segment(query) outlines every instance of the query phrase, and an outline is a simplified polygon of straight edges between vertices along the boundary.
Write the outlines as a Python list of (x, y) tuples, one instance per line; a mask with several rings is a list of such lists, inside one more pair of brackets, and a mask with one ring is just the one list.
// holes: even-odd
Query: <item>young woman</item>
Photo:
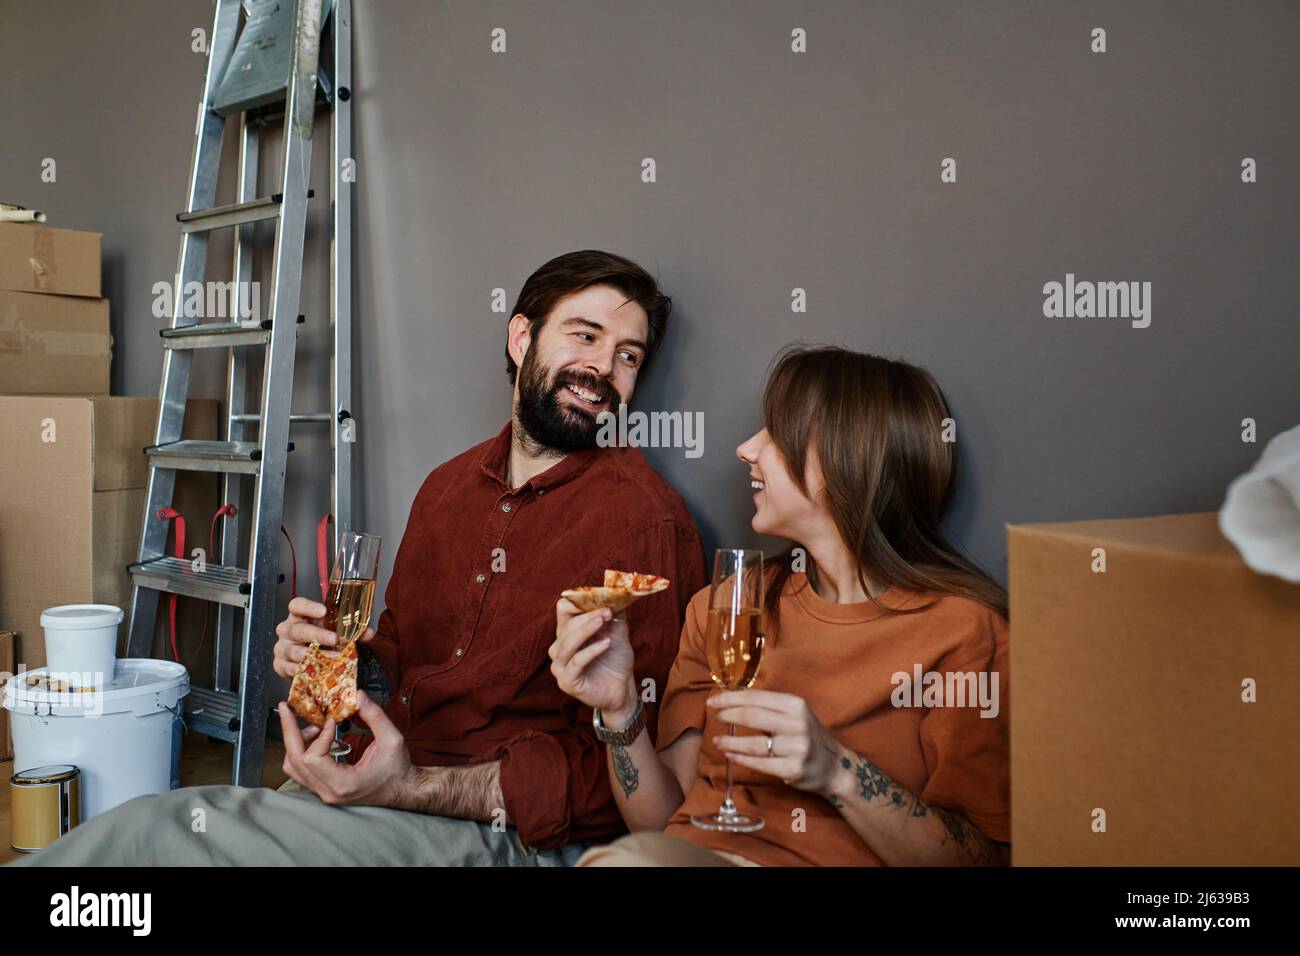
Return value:
[[(680, 647), (659, 707), (656, 739), (638, 729), (645, 718), (624, 615), (601, 609), (585, 613), (561, 598), (551, 667), (562, 690), (597, 710), (605, 732), (629, 731), (628, 739), (607, 745), (612, 790), (632, 835), (587, 853), (580, 865), (1005, 865), (1010, 859), (1006, 592), (946, 542), (939, 523), (956, 490), (957, 453), (942, 392), (928, 372), (899, 361), (826, 347), (791, 349), (778, 358), (764, 391), (764, 428), (737, 449), (754, 493), (753, 529), (797, 544), (772, 565), (765, 588), (766, 644), (757, 679), (751, 689), (724, 693), (712, 682), (703, 643), (709, 588), (697, 593), (688, 607)], [(728, 756), (734, 763), (733, 800), (741, 813), (763, 817), (763, 829), (745, 834), (697, 829), (689, 817), (716, 811), (723, 800)]]

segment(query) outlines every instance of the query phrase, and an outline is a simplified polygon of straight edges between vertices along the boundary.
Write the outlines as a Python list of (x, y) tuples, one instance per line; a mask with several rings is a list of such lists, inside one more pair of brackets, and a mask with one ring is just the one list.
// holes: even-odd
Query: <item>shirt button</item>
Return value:
[(457, 648), (454, 654), (458, 657), (462, 657), (463, 655), (463, 649), (461, 648)]
[(479, 584), (483, 584), (486, 580), (486, 576), (481, 573), (476, 576), (476, 582)]
[(537, 493), (539, 497), (540, 496), (543, 495), (545, 491), (545, 489), (538, 489)]
[(401, 700), (402, 705), (408, 705), (409, 701), (409, 697), (406, 695), (402, 695)]
[(509, 502), (502, 504), (502, 511), (508, 513), (511, 511), (511, 506)]

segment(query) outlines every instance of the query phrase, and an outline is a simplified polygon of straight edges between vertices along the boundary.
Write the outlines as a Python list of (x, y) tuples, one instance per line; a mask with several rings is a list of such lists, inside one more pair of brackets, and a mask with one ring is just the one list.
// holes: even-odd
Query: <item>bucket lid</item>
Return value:
[(11, 778), (11, 783), (19, 785), (30, 785), (54, 783), (79, 777), (80, 772), (79, 768), (73, 765), (51, 765), (26, 770), (15, 773)]
[(40, 618), (40, 626), (67, 630), (75, 630), (117, 626), (124, 618), (124, 611), (117, 606), (100, 604), (73, 604), (53, 607), (43, 611)]
[(32, 708), (59, 716), (84, 716), (88, 713), (114, 713), (139, 710), (143, 701), (156, 695), (178, 699), (189, 692), (189, 677), (187, 669), (179, 663), (152, 659), (117, 659), (114, 679), (101, 687), (66, 690), (51, 689), (47, 683), (42, 686), (29, 686), (29, 681), (49, 673), (48, 667), (16, 674), (4, 685), (3, 707), (10, 710)]

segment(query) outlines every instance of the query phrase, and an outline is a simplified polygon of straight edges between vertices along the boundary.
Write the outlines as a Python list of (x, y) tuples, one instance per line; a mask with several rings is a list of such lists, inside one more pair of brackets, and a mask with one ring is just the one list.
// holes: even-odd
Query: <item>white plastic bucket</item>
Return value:
[(49, 608), (42, 612), (40, 622), (44, 631), (47, 665), (51, 674), (62, 675), (74, 686), (92, 686), (99, 683), (110, 683), (114, 681), (118, 630), (125, 613), (117, 606), (94, 604), (75, 604)]
[(180, 700), (189, 692), (189, 673), (178, 663), (148, 659), (119, 659), (115, 680), (99, 689), (84, 691), (53, 691), (27, 685), (32, 676), (50, 673), (48, 667), (15, 675), (4, 687), (3, 706), (10, 711), (14, 751), (14, 773), (50, 764), (72, 764), (82, 772), (81, 806), (83, 822), (136, 796), (167, 792), (177, 784), (179, 765), (179, 736), (183, 731)]

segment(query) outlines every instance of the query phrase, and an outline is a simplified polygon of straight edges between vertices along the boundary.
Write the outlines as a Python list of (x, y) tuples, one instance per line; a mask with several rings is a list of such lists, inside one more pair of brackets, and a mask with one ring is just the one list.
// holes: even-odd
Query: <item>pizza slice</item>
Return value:
[(671, 582), (660, 576), (635, 572), (616, 571), (607, 569), (604, 573), (604, 586), (581, 587), (565, 590), (561, 595), (584, 612), (607, 606), (616, 614), (641, 598), (665, 590)]
[(604, 587), (625, 588), (631, 590), (639, 596), (643, 596), (666, 589), (671, 584), (669, 580), (656, 575), (636, 572), (619, 571), (607, 569), (604, 573)]
[(288, 702), (293, 712), (317, 727), (323, 727), (326, 717), (317, 704), (310, 684), (314, 677), (314, 673), (309, 673), (308, 668), (313, 660), (316, 645), (312, 645), (301, 663), (298, 674), (294, 677), (289, 691)]
[(326, 654), (319, 643), (313, 642), (301, 662), (291, 686), (288, 701), (294, 712), (316, 726), (323, 727), (328, 717), (338, 723), (354, 715), (358, 711), (357, 694), (357, 655), (355, 642), (348, 642), (335, 657)]

